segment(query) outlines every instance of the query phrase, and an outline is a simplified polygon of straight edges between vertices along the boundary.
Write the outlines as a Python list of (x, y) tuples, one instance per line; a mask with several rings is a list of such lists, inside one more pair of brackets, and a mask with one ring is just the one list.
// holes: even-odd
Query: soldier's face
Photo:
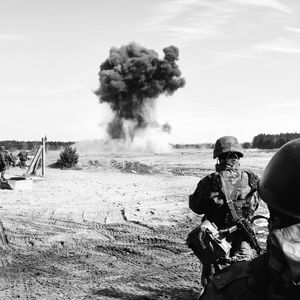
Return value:
[(222, 160), (225, 161), (231, 159), (239, 160), (239, 155), (238, 157), (237, 153), (233, 152), (227, 152), (225, 153), (224, 153), (219, 156), (219, 160), (222, 161)]

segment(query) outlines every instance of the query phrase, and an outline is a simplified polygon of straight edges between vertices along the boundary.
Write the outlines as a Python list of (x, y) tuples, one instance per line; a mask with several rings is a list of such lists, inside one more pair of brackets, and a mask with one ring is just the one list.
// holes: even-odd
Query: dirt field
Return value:
[[(213, 162), (210, 151), (177, 151), (171, 153), (159, 155), (82, 154), (78, 170), (60, 170), (47, 167), (45, 180), (35, 180), (31, 191), (0, 190), (1, 196), (0, 217), (6, 229), (12, 250), (2, 249), (2, 263), (11, 258), (13, 263), (8, 266), (0, 268), (0, 299), (146, 299), (197, 299), (200, 289), (200, 264), (185, 244), (186, 235), (200, 221), (200, 217), (191, 212), (188, 207), (188, 195), (193, 192), (200, 178), (213, 171)], [(248, 151), (242, 161), (242, 166), (260, 174), (273, 152)], [(14, 168), (9, 170), (7, 177), (22, 174), (24, 170)], [(47, 153), (47, 164), (57, 160), (58, 153)], [(262, 242), (265, 236), (264, 226), (260, 230)], [(265, 207), (261, 205), (260, 212), (266, 213)]]

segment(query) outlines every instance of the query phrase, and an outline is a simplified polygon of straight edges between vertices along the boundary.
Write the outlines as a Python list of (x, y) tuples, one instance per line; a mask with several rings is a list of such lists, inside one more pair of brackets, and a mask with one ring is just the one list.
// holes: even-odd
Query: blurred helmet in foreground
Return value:
[(300, 220), (300, 194), (299, 190), (300, 184), (300, 138), (291, 141), (282, 146), (274, 155), (265, 169), (262, 177), (259, 181), (258, 188), (258, 192), (263, 201), (267, 203), (268, 206), (284, 215)]

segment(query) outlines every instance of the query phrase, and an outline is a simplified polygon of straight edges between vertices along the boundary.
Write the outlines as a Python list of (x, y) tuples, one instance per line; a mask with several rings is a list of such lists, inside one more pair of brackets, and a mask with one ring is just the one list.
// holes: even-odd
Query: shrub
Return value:
[(79, 154), (77, 152), (76, 148), (72, 148), (72, 147), (68, 145), (61, 151), (60, 156), (56, 163), (56, 166), (60, 168), (71, 168), (76, 166), (78, 162), (79, 158)]
[(246, 142), (242, 143), (242, 148), (245, 149), (250, 149), (251, 147), (251, 143), (249, 142)]

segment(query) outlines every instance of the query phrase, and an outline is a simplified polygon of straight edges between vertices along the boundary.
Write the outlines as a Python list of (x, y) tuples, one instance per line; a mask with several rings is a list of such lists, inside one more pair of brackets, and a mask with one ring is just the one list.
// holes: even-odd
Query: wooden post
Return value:
[(46, 135), (43, 139), (42, 137), (42, 174), (43, 178), (45, 176), (45, 172), (46, 162), (45, 158), (46, 142), (47, 138)]
[(36, 175), (37, 170), (39, 166), (40, 161), (41, 161), (42, 173), (43, 178), (45, 175), (45, 170), (46, 164), (45, 157), (46, 143), (47, 139), (46, 135), (43, 139), (42, 137), (42, 143), (37, 150), (31, 163), (26, 173), (26, 175), (30, 175), (32, 174)]
[(38, 174), (37, 173), (37, 171), (41, 162), (42, 158), (41, 155), (40, 155), (37, 160), (33, 168), (31, 173), (34, 175)]
[(34, 167), (38, 159), (41, 154), (42, 150), (42, 145), (41, 145), (36, 152), (36, 153), (26, 173), (28, 175), (30, 175), (32, 170)]

